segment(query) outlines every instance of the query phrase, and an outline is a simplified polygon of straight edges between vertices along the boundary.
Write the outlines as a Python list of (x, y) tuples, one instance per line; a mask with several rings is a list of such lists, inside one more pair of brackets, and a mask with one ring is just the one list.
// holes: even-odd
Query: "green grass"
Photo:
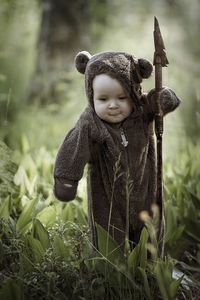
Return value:
[[(191, 300), (200, 292), (199, 279), (200, 266), (199, 261), (200, 238), (199, 233), (200, 198), (199, 171), (198, 161), (190, 161), (191, 155), (198, 156), (199, 146), (188, 145), (187, 150), (178, 157), (181, 165), (174, 167), (166, 162), (165, 169), (166, 233), (165, 239), (166, 245), (166, 255), (164, 260), (159, 259), (154, 246), (154, 241), (151, 239), (154, 221), (148, 218), (147, 227), (142, 233), (138, 246), (131, 252), (124, 253), (102, 228), (98, 226), (99, 251), (93, 248), (88, 238), (86, 203), (85, 180), (80, 185), (77, 198), (72, 202), (65, 204), (58, 202), (54, 197), (52, 191), (52, 173), (54, 161), (54, 152), (49, 151), (43, 147), (36, 152), (31, 150), (27, 139), (23, 135), (21, 151), (17, 150), (12, 155), (2, 142), (1, 153), (5, 159), (0, 176), (0, 184), (6, 183), (7, 189), (1, 194), (0, 211), (0, 225), (1, 239), (0, 246), (1, 260), (0, 293), (1, 299), (65, 299), (134, 299), (172, 299), (184, 297)], [(18, 156), (18, 164), (14, 163), (11, 158)], [(183, 280), (187, 280), (185, 285), (180, 284)], [(174, 278), (175, 270), (179, 278)]]

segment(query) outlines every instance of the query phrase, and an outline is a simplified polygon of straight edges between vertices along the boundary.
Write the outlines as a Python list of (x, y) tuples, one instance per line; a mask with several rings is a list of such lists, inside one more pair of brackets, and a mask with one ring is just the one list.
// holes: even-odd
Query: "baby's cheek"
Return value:
[(130, 115), (133, 110), (133, 108), (131, 107), (126, 107), (125, 111), (124, 109), (124, 115), (125, 113), (126, 117)]
[(97, 114), (99, 118), (103, 118), (104, 114), (103, 110), (98, 109), (96, 112), (96, 114)]
[(105, 113), (105, 107), (102, 105), (101, 104), (98, 108), (98, 110), (97, 110), (100, 115), (101, 113), (101, 115)]

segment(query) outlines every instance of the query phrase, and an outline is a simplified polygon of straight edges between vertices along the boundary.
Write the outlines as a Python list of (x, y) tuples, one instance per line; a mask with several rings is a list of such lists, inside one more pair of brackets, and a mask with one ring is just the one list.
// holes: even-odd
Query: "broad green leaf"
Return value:
[(32, 236), (31, 235), (27, 235), (26, 238), (26, 247), (27, 253), (30, 253), (30, 260), (36, 263), (41, 263), (42, 260), (45, 252), (40, 241), (36, 239)]
[(181, 225), (175, 229), (171, 236), (171, 241), (175, 241), (179, 239), (182, 235), (185, 229), (185, 225)]
[(29, 152), (30, 148), (30, 145), (28, 140), (26, 136), (27, 135), (22, 134), (21, 139), (21, 149), (23, 154), (27, 154), (25, 153)]
[(36, 164), (31, 155), (32, 154), (27, 154), (25, 155), (24, 155), (22, 160), (20, 164), (26, 171), (28, 175), (28, 177), (30, 180), (34, 178), (34, 177), (38, 175), (37, 165)]
[(61, 214), (63, 222), (64, 221), (74, 221), (74, 220), (73, 205), (72, 207), (71, 203), (66, 203), (68, 204), (65, 204)]
[(63, 221), (70, 221), (83, 225), (87, 225), (87, 221), (86, 216), (82, 207), (78, 201), (79, 200), (74, 200), (73, 202), (69, 203), (67, 203), (64, 207), (62, 211), (62, 217)]
[(36, 185), (38, 177), (38, 174), (37, 167), (30, 154), (25, 154), (27, 155), (24, 155), (22, 160), (20, 164), (17, 172), (15, 176), (15, 183), (20, 186), (21, 189), (25, 189), (25, 191), (27, 191), (29, 196), (32, 196), (35, 190)]
[(98, 249), (103, 256), (109, 260), (114, 263), (121, 262), (123, 263), (124, 261), (124, 256), (122, 251), (120, 247), (114, 240), (107, 232), (106, 230), (102, 228), (99, 224), (96, 224), (97, 233), (98, 245)]
[(165, 242), (169, 242), (168, 241), (171, 237), (171, 235), (174, 231), (175, 227), (176, 229), (178, 215), (177, 214), (177, 209), (171, 209), (172, 205), (172, 203), (170, 201), (166, 203), (165, 210), (165, 217), (166, 221), (165, 236)]
[(68, 245), (66, 245), (64, 240), (58, 237), (55, 237), (54, 241), (52, 243), (53, 251), (55, 256), (65, 260), (65, 261), (69, 260), (70, 256), (70, 250)]
[(37, 203), (39, 198), (35, 198), (27, 202), (27, 203), (23, 209), (22, 213), (20, 215), (18, 220), (17, 221), (16, 226), (17, 232), (21, 233), (25, 233), (24, 232), (26, 228), (26, 224), (27, 226), (31, 221), (34, 216), (35, 210), (36, 209), (34, 209)]
[(77, 216), (77, 223), (83, 225), (87, 225), (87, 220), (84, 213), (83, 209), (81, 207), (77, 207), (77, 213), (76, 211), (77, 215), (76, 218)]
[(141, 233), (140, 238), (139, 244), (140, 246), (140, 266), (141, 268), (145, 268), (147, 263), (147, 250), (146, 246), (148, 239), (149, 235), (145, 227), (144, 227)]
[(3, 242), (0, 240), (0, 265), (2, 263), (4, 254)]
[(181, 283), (184, 276), (183, 274), (179, 279), (175, 280), (173, 280), (173, 283), (172, 281), (169, 287), (171, 298), (171, 299), (175, 299), (177, 293)]
[(30, 156), (26, 156), (20, 165), (14, 177), (14, 181), (16, 185), (20, 187), (20, 194), (22, 195), (27, 192), (29, 196), (32, 196), (34, 192), (38, 177), (37, 170), (35, 165), (31, 157)]
[(140, 251), (140, 247), (138, 244), (131, 252), (128, 257), (128, 268), (129, 272), (135, 275), (137, 271), (137, 267), (139, 266), (139, 259)]
[[(170, 291), (170, 287), (172, 283), (175, 280), (172, 278), (173, 268), (173, 264), (171, 260), (162, 261), (160, 259), (158, 262), (157, 260), (154, 269), (154, 270), (156, 277), (157, 282), (163, 299), (170, 300), (174, 300), (174, 296), (173, 298)], [(172, 288), (173, 290), (173, 287)], [(174, 288), (175, 290), (175, 287)]]
[(27, 273), (31, 273), (33, 271), (34, 267), (34, 263), (30, 260), (28, 256), (23, 253), (21, 253), (20, 256), (20, 273), (23, 277), (23, 274)]
[(125, 269), (125, 264), (123, 269), (123, 265), (119, 267), (114, 263), (104, 257), (99, 257), (97, 256), (92, 258), (85, 260), (85, 263), (87, 267), (89, 272), (93, 271), (97, 274), (101, 274), (106, 284), (115, 289), (116, 293), (119, 293), (120, 288), (129, 290), (133, 289), (133, 288), (138, 290), (139, 288), (136, 284), (128, 275), (128, 274)]
[(200, 198), (190, 189), (192, 188), (187, 187), (187, 191), (188, 191), (191, 197), (191, 199), (193, 203), (193, 204), (197, 210), (200, 210)]
[(10, 214), (10, 197), (8, 197), (10, 196), (6, 197), (3, 201), (0, 206), (0, 218), (8, 219)]
[(146, 228), (143, 228), (143, 229), (140, 236), (140, 240), (137, 246), (133, 249), (128, 258), (128, 266), (129, 272), (133, 273), (131, 274), (136, 274), (137, 270), (138, 265), (139, 266), (144, 269), (145, 269), (147, 262), (147, 250), (146, 243), (147, 245), (148, 236), (149, 236), (147, 231)]
[(42, 224), (38, 219), (34, 219), (33, 221), (32, 232), (34, 238), (39, 240), (40, 241), (42, 246), (45, 252), (50, 246), (50, 243), (48, 231), (46, 230)]
[(26, 185), (26, 186), (29, 196), (33, 196), (36, 185), (38, 178), (38, 176), (36, 175), (31, 179), (27, 180)]
[(152, 300), (153, 300), (153, 298), (151, 294), (151, 291), (148, 280), (147, 275), (144, 269), (140, 267), (138, 267), (138, 268), (140, 275), (141, 279), (142, 277), (142, 281), (144, 288), (147, 299)]
[(20, 165), (14, 177), (14, 182), (16, 185), (20, 187), (20, 195), (22, 195), (26, 194), (27, 188), (30, 185), (28, 177), (24, 168), (22, 165)]
[(163, 274), (163, 270), (159, 262), (157, 262), (154, 270), (155, 272), (158, 285), (163, 299), (168, 300), (172, 300), (170, 296), (169, 290), (170, 282), (166, 282), (165, 274)]
[(22, 300), (24, 299), (23, 294), (22, 284), (14, 279), (8, 278), (10, 279), (6, 280), (1, 288), (0, 293), (0, 299), (3, 300)]
[(43, 224), (48, 227), (49, 226), (53, 225), (55, 223), (56, 217), (56, 211), (55, 207), (51, 205), (46, 207), (36, 215), (36, 218)]

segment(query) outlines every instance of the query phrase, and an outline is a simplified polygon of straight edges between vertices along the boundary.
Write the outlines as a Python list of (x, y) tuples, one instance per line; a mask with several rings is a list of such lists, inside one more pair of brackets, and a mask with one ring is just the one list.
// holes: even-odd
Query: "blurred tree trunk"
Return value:
[(55, 86), (61, 79), (60, 77), (61, 71), (65, 71), (69, 70), (74, 58), (75, 54), (82, 49), (88, 48), (90, 42), (88, 36), (83, 33), (88, 31), (90, 21), (88, 0), (76, 0), (72, 1), (60, 0), (42, 0), (41, 5), (42, 7), (41, 27), (38, 40), (38, 46), (36, 67), (30, 89), (30, 99), (36, 99), (43, 102), (49, 102), (51, 98), (55, 98)]
[[(34, 98), (42, 95), (42, 98), (48, 98), (49, 90), (52, 86), (52, 78), (57, 78), (56, 71), (60, 71), (69, 69), (77, 52), (91, 48), (91, 24), (93, 21), (100, 22), (105, 25), (106, 19), (107, 0), (98, 0), (94, 1), (88, 0), (76, 0), (72, 1), (62, 0), (41, 0), (42, 8), (41, 28), (38, 41), (38, 53), (36, 71), (32, 83), (30, 94), (31, 98)], [(44, 99), (45, 102), (48, 99)]]
[(41, 26), (41, 30), (38, 43), (38, 47), (39, 51), (38, 56), (38, 70), (42, 69), (44, 64), (49, 68), (59, 67), (63, 67), (63, 61), (79, 48), (83, 48), (88, 47), (89, 43), (89, 37), (84, 33), (83, 28), (87, 33), (90, 20), (89, 7), (89, 0), (77, 0), (73, 1), (59, 0), (43, 0), (42, 5), (43, 9)]

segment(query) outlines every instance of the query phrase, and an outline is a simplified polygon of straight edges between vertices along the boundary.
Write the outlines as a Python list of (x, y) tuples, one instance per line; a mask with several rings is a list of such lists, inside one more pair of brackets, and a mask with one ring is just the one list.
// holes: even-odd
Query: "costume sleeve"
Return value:
[[(174, 91), (167, 87), (164, 87), (162, 91), (161, 90), (160, 101), (162, 110), (164, 115), (165, 115), (174, 110), (178, 107), (181, 101), (180, 100), (176, 95)], [(153, 116), (155, 115), (155, 89), (152, 89), (147, 95), (147, 109), (149, 114)]]
[(71, 181), (64, 179), (55, 178), (54, 185), (54, 194), (56, 197), (57, 198), (62, 201), (69, 201), (74, 199), (76, 195), (78, 183), (78, 181)]
[(58, 152), (55, 163), (54, 170), (54, 176), (55, 182), (54, 189), (54, 193), (57, 198), (62, 201), (69, 201), (74, 199), (77, 191), (78, 181), (82, 178), (85, 165), (89, 161), (90, 155), (90, 133), (89, 122), (82, 116), (79, 120), (76, 125), (66, 136)]

